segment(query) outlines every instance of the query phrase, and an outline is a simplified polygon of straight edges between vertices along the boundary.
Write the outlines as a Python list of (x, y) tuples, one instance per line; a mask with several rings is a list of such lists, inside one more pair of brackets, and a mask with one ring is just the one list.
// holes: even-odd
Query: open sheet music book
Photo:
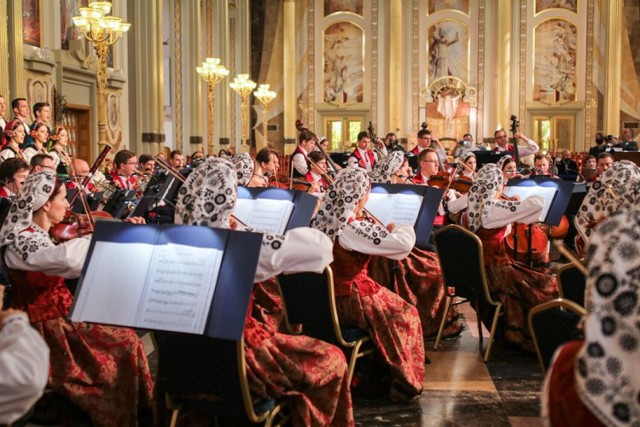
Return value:
[(539, 222), (544, 222), (546, 218), (557, 190), (555, 187), (533, 186), (506, 186), (503, 193), (510, 197), (518, 195), (522, 201), (533, 195), (544, 197), (544, 203), (543, 208), (538, 219)]
[(233, 215), (238, 219), (248, 226), (258, 231), (279, 234), (284, 234), (295, 204), (288, 200), (266, 199), (262, 198), (252, 199), (245, 199), (239, 198), (236, 203)]
[(72, 321), (132, 325), (136, 327), (199, 334), (204, 332), (221, 265), (223, 251), (212, 248), (197, 247), (171, 243), (156, 245), (145, 243), (120, 243), (97, 241), (94, 247), (84, 279), (91, 286), (84, 286), (78, 296), (71, 317)]
[(370, 212), (386, 226), (391, 223), (396, 224), (414, 225), (418, 217), (422, 205), (423, 197), (419, 195), (409, 194), (375, 193), (371, 192), (365, 208)]

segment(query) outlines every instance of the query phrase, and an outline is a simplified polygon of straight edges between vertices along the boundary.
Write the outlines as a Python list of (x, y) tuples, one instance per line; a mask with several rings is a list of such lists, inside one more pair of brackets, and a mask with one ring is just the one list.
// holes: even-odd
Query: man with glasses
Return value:
[(447, 162), (447, 157), (446, 152), (444, 148), (437, 137), (433, 135), (431, 131), (427, 129), (423, 129), (418, 132), (417, 136), (418, 140), (418, 145), (414, 147), (411, 151), (412, 154), (418, 155), (427, 148), (431, 148), (436, 152), (437, 156), (442, 163)]
[(30, 173), (36, 173), (41, 172), (45, 170), (56, 172), (56, 167), (52, 156), (47, 154), (39, 153), (31, 157), (30, 164)]
[[(496, 145), (493, 151), (500, 152), (507, 152), (512, 155), (515, 155), (515, 147), (509, 143), (509, 139), (506, 131), (502, 129), (498, 129), (494, 134), (494, 138)], [(516, 132), (514, 136), (516, 139), (520, 139), (526, 142), (527, 146), (518, 146), (518, 152), (520, 157), (532, 155), (539, 151), (540, 149), (536, 142), (530, 139), (519, 132)]]
[(135, 153), (129, 150), (125, 149), (117, 152), (113, 162), (116, 171), (110, 174), (110, 177), (112, 181), (119, 189), (130, 190), (134, 189), (136, 179), (134, 176), (138, 166), (138, 161)]

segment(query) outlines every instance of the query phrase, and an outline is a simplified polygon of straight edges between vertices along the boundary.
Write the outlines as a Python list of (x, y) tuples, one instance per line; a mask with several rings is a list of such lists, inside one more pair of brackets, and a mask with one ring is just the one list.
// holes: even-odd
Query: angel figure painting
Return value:
[(468, 81), (469, 36), (468, 28), (463, 24), (458, 21), (450, 20), (444, 20), (429, 28), (429, 43), (428, 48), (429, 70), (429, 80), (433, 81), (441, 77), (453, 76), (461, 79), (466, 82)]
[(576, 27), (567, 21), (558, 19), (554, 19), (543, 22), (536, 28), (535, 37), (535, 60), (533, 98), (536, 101), (549, 102), (576, 101), (576, 82), (577, 40)]
[(428, 0), (428, 13), (431, 14), (443, 10), (456, 10), (464, 13), (469, 15), (469, 0)]
[(364, 39), (362, 30), (355, 25), (347, 22), (339, 22), (328, 27), (324, 33), (324, 76), (323, 80), (324, 102), (345, 105), (363, 101), (364, 51)]
[(536, 14), (544, 10), (556, 8), (565, 9), (575, 13), (577, 13), (577, 0), (536, 0)]

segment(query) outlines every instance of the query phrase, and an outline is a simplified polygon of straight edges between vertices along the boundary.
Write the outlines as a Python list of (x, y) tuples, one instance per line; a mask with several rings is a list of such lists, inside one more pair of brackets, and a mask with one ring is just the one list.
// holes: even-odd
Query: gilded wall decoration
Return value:
[(363, 0), (324, 0), (324, 15), (325, 17), (333, 13), (340, 12), (349, 12), (357, 14), (363, 17)]
[(595, 107), (597, 110), (596, 114), (597, 120), (596, 125), (596, 129), (604, 129), (604, 97), (606, 85), (606, 48), (608, 41), (606, 13), (608, 5), (608, 0), (594, 0), (593, 24), (592, 28), (593, 32), (593, 59), (592, 63), (593, 69), (593, 84), (596, 92), (594, 95), (596, 103)]
[(109, 143), (114, 146), (115, 150), (119, 149), (120, 145), (122, 141), (121, 134), (122, 127), (121, 122), (122, 121), (120, 103), (120, 94), (115, 92), (109, 92), (107, 95), (107, 132)]
[(535, 30), (535, 52), (533, 100), (550, 103), (576, 100), (576, 88), (577, 28), (567, 21), (559, 19), (552, 19), (539, 24)]
[(467, 82), (469, 77), (469, 30), (467, 26), (461, 22), (456, 20), (442, 20), (428, 29), (428, 69), (429, 81), (433, 81), (439, 78), (450, 76), (455, 77)]
[(362, 29), (356, 25), (346, 22), (339, 22), (328, 27), (324, 32), (324, 58), (323, 98), (325, 102), (340, 105), (350, 104), (363, 101), (364, 55), (364, 35)]
[(38, 102), (45, 102), (52, 103), (53, 95), (53, 83), (49, 80), (43, 80), (39, 78), (27, 78), (27, 97), (28, 105), (31, 106)]
[(426, 108), (426, 113), (431, 130), (438, 136), (448, 138), (455, 138), (469, 131), (470, 125), (469, 119), (470, 115), (470, 108), (476, 106), (477, 100), (477, 94), (474, 88), (468, 87), (461, 79), (454, 77), (442, 77), (432, 82), (429, 87), (428, 92)]
[(39, 47), (41, 46), (40, 24), (39, 13), (39, 0), (22, 0), (23, 28), (23, 42), (27, 44)]
[(428, 0), (428, 13), (431, 14), (443, 10), (457, 10), (469, 15), (470, 11), (470, 4), (469, 0)]
[(88, 7), (88, 0), (60, 0), (61, 32), (61, 45), (62, 49), (69, 49), (69, 40), (78, 40), (82, 39), (82, 33), (73, 25), (72, 16), (80, 16), (79, 7)]
[(557, 8), (560, 9), (565, 9), (575, 13), (577, 12), (577, 0), (536, 0), (536, 6), (535, 13), (538, 13), (544, 10)]

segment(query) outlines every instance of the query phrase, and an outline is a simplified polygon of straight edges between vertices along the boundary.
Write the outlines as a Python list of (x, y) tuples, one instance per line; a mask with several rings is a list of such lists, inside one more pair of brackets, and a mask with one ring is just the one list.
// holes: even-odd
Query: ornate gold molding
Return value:
[(378, 119), (378, 41), (378, 0), (372, 0), (371, 11), (371, 32), (372, 36), (371, 57), (372, 64), (371, 69), (371, 120), (375, 128), (378, 129), (377, 117)]
[[(593, 58), (594, 20), (595, 0), (588, 0), (587, 7), (587, 23), (586, 46), (586, 67), (585, 108), (585, 128), (584, 141), (582, 146), (582, 150), (590, 146), (591, 135), (595, 133), (592, 125), (597, 122), (597, 108), (595, 108), (597, 104), (597, 99), (595, 85), (593, 79)], [(578, 149), (577, 145), (575, 148)]]
[[(236, 20), (234, 16), (229, 19), (229, 40), (230, 76), (236, 76)], [(230, 142), (230, 146), (235, 147), (236, 141), (236, 123), (237, 119), (236, 112), (236, 96), (230, 96), (230, 119), (231, 125)]]
[(23, 97), (26, 95), (25, 76), (25, 72), (23, 64), (23, 37), (22, 14), (22, 1), (13, 0), (9, 2), (8, 13), (9, 30), (11, 33), (9, 47), (7, 51), (11, 59), (8, 64), (8, 72), (11, 96), (7, 100), (18, 97)]
[(478, 56), (477, 85), (477, 102), (476, 125), (476, 140), (482, 140), (484, 137), (484, 95), (485, 43), (485, 0), (479, 0), (478, 9), (478, 43), (477, 47), (478, 51)]
[(174, 0), (174, 46), (173, 50), (174, 62), (175, 97), (174, 118), (175, 127), (174, 132), (175, 141), (177, 149), (183, 150), (183, 122), (182, 99), (182, 19), (181, 14), (182, 4), (182, 0)]
[(206, 0), (205, 9), (205, 22), (206, 52), (206, 57), (213, 57), (213, 0)]
[[(0, 25), (0, 52), (9, 52), (9, 43), (7, 25)], [(3, 77), (0, 81), (0, 95), (4, 96), (6, 100), (10, 100), (12, 97), (9, 88), (9, 79)], [(9, 55), (0, 55), (0, 76), (9, 76)], [(8, 22), (7, 7), (7, 0), (0, 0), (0, 22)]]
[(315, 95), (315, 18), (315, 0), (309, 0), (308, 5), (308, 70), (309, 92), (308, 129), (315, 129), (315, 117), (316, 111), (315, 104), (316, 100)]
[[(526, 91), (527, 63), (527, 17), (528, 9), (527, 0), (521, 0), (520, 7), (520, 33), (519, 66), (519, 74), (518, 115), (520, 123), (520, 131), (525, 132), (526, 130), (526, 120), (525, 116), (526, 112), (526, 103), (527, 95)], [(503, 120), (508, 119), (505, 116)]]
[(420, 19), (419, 21), (420, 0), (413, 0), (412, 27), (412, 57), (416, 59), (412, 61), (413, 65), (412, 70), (412, 100), (413, 112), (411, 132), (417, 131), (420, 120), (419, 113), (420, 109), (419, 100), (419, 94), (420, 90), (419, 85), (419, 62), (416, 58), (419, 58), (419, 39)]
[(606, 86), (604, 104), (604, 132), (611, 134), (618, 134), (620, 130), (621, 84), (621, 47), (622, 39), (623, 0), (610, 0), (607, 31), (608, 44), (607, 48), (606, 69)]
[[(403, 4), (402, 0), (391, 0), (389, 4), (390, 15), (389, 38), (389, 83), (388, 94), (399, 94), (402, 90), (402, 72), (403, 68), (402, 39), (403, 30), (402, 21), (402, 8)], [(401, 117), (401, 97), (395, 96), (389, 96), (389, 130), (399, 127), (402, 122)]]

